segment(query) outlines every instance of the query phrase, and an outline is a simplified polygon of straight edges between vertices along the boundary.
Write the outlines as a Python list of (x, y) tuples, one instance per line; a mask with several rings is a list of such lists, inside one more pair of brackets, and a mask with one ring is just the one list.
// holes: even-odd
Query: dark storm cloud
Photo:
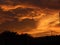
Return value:
[(26, 32), (31, 30), (32, 29), (36, 28), (36, 24), (37, 22), (35, 20), (31, 19), (24, 19), (23, 21), (19, 22), (16, 21), (6, 22), (0, 25), (0, 32), (2, 30), (3, 31), (7, 30), (12, 31), (15, 29), (15, 31), (23, 31), (24, 32), (25, 31)]
[(3, 23), (7, 21), (12, 21), (16, 18), (14, 18), (16, 15), (9, 11), (3, 11), (0, 7), (0, 23)]
[(12, 10), (11, 11), (17, 15), (20, 14), (20, 16), (25, 16), (35, 10), (31, 8), (17, 8)]
[(0, 5), (16, 5), (18, 3), (12, 0), (0, 0)]
[[(0, 31), (4, 31), (7, 30), (13, 31), (15, 29), (16, 32), (17, 30), (24, 31), (30, 31), (30, 29), (32, 29), (36, 28), (37, 23), (36, 25), (37, 22), (33, 19), (28, 19), (28, 18), (21, 20), (23, 21), (19, 21), (17, 20), (19, 19), (14, 17), (18, 17), (18, 14), (21, 14), (19, 16), (21, 16), (22, 18), (22, 15), (25, 16), (30, 13), (32, 12), (30, 11), (35, 11), (33, 9), (29, 8), (18, 8), (7, 11), (3, 11), (0, 7), (0, 22), (3, 24), (0, 24)], [(3, 21), (3, 22), (2, 23), (2, 21)]]
[(4, 10), (0, 8), (0, 15), (1, 17), (5, 17), (9, 18), (10, 17), (14, 17), (16, 15), (14, 14), (10, 11), (2, 11)]
[(45, 8), (56, 9), (60, 9), (60, 0), (0, 0), (0, 4), (9, 5), (15, 5), (24, 4), (25, 6), (25, 4), (29, 5), (33, 5), (38, 7)]
[(7, 21), (12, 21), (16, 20), (16, 17), (18, 21), (18, 18), (24, 16), (22, 17), (26, 16), (30, 16), (32, 15), (28, 15), (33, 11), (34, 11), (34, 9), (28, 8), (18, 8), (7, 11), (3, 11), (0, 7), (0, 23), (3, 23)]

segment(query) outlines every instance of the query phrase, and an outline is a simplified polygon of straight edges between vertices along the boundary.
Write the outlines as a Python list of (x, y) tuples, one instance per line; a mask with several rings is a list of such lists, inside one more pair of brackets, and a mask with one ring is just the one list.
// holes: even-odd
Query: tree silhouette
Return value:
[(40, 37), (34, 38), (27, 34), (22, 34), (20, 35), (15, 32), (5, 31), (6, 32), (2, 32), (0, 35), (0, 45), (46, 45), (44, 44), (49, 45), (56, 44), (60, 44), (60, 34), (59, 36), (55, 35), (57, 36), (50, 36)]

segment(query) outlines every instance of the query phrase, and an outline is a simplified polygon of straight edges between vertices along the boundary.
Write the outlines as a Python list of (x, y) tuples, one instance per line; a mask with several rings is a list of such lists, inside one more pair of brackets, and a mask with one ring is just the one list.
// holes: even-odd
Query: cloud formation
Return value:
[(44, 8), (55, 9), (60, 9), (60, 0), (0, 0), (0, 5), (32, 5), (40, 8)]
[(6, 22), (0, 25), (0, 32), (1, 30), (6, 31), (4, 30), (15, 31), (13, 32), (17, 31), (26, 32), (31, 31), (31, 30), (36, 28), (37, 24), (37, 22), (31, 19), (25, 19), (20, 22), (16, 21), (14, 21)]
[[(55, 30), (59, 31), (60, 30), (59, 26), (60, 28), (60, 26), (57, 25), (58, 23), (58, 19), (59, 20), (57, 15), (59, 15), (59, 13), (58, 9), (60, 9), (60, 0), (0, 0), (0, 31), (11, 30), (9, 31), (20, 32), (18, 33), (22, 32), (26, 32), (30, 34), (35, 34), (46, 31), (48, 30), (46, 29), (51, 30), (49, 29), (53, 30), (57, 31)], [(56, 28), (56, 24), (57, 26)]]

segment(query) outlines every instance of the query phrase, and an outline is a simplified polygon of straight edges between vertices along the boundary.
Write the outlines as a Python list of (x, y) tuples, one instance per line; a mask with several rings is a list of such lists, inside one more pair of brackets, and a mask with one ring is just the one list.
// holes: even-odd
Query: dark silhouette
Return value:
[(53, 44), (58, 45), (59, 44), (60, 45), (60, 34), (59, 36), (55, 35), (57, 36), (52, 36), (40, 37), (34, 38), (31, 36), (27, 34), (23, 34), (19, 35), (15, 32), (6, 31), (2, 33), (0, 33), (0, 45), (55, 45)]

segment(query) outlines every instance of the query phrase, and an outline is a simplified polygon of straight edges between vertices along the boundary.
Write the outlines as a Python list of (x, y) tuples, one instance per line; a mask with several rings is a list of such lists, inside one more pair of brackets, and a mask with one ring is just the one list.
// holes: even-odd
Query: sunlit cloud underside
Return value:
[[(1, 9), (4, 11), (9, 11), (19, 8), (23, 8), (23, 9), (27, 8), (34, 9), (32, 11), (27, 14), (26, 15), (26, 16), (19, 17), (19, 16), (20, 15), (22, 14), (16, 14), (19, 15), (17, 16), (13, 17), (18, 19), (18, 22), (22, 21), (27, 18), (28, 19), (34, 19), (36, 22), (36, 27), (34, 28), (27, 26), (24, 28), (22, 29), (16, 28), (19, 27), (18, 25), (15, 27), (12, 27), (12, 25), (9, 25), (8, 28), (6, 26), (6, 29), (11, 29), (10, 30), (10, 31), (17, 32), (19, 34), (25, 34), (26, 33), (31, 35), (35, 37), (37, 37), (45, 35), (47, 36), (47, 35), (55, 35), (60, 34), (60, 27), (59, 16), (59, 12), (60, 10), (50, 9), (46, 8), (42, 8), (31, 5), (30, 6), (28, 5), (24, 6), (26, 5), (20, 5), (12, 6), (0, 5)], [(5, 19), (1, 19), (3, 20), (0, 20), (0, 24), (2, 24), (6, 22)], [(51, 34), (51, 31), (55, 32), (59, 32), (57, 33), (53, 33)], [(4, 28), (3, 25), (2, 28)], [(15, 14), (14, 11), (13, 13)], [(1, 17), (0, 16), (0, 18), (1, 18)], [(14, 24), (14, 26), (15, 26), (15, 25)], [(46, 33), (45, 34), (45, 32), (46, 32)], [(49, 34), (47, 34), (47, 33), (48, 33)]]

